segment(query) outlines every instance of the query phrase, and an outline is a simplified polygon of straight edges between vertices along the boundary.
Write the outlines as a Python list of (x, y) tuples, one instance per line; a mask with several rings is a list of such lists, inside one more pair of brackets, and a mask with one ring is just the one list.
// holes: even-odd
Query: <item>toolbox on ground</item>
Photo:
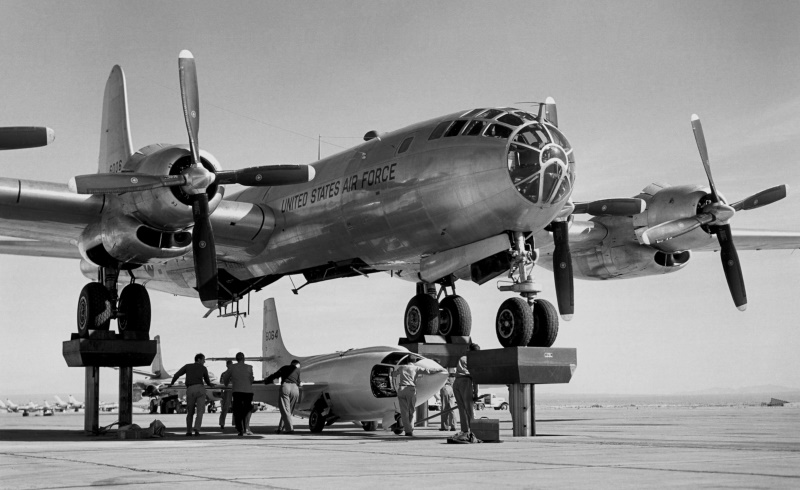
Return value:
[(499, 426), (499, 419), (494, 419), (482, 418), (480, 419), (474, 419), (470, 427), (473, 434), (482, 441), (487, 442), (500, 441)]

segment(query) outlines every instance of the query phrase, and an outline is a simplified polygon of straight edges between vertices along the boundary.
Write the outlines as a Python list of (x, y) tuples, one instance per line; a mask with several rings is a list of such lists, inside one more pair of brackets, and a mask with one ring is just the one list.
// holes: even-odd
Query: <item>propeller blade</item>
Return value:
[(567, 321), (571, 320), (574, 313), (574, 293), (573, 274), (571, 256), (568, 237), (568, 221), (555, 221), (551, 223), (555, 248), (553, 254), (553, 269), (556, 293), (559, 311), (562, 318)]
[(54, 141), (55, 134), (52, 129), (45, 127), (0, 127), (0, 150), (6, 150), (30, 148), (45, 146)]
[(787, 185), (782, 185), (761, 191), (732, 205), (732, 206), (735, 211), (756, 209), (757, 208), (773, 203), (786, 197), (787, 193)]
[(554, 126), (558, 127), (558, 123), (557, 108), (555, 101), (552, 97), (547, 97), (545, 101), (545, 119), (551, 122)]
[(182, 50), (179, 55), (179, 72), (181, 96), (185, 122), (189, 138), (190, 148), (194, 165), (199, 166), (200, 162), (198, 138), (199, 128), (199, 95), (195, 62), (192, 53), (187, 50)]
[(690, 217), (677, 219), (658, 224), (644, 231), (641, 236), (641, 241), (646, 245), (650, 245), (674, 238), (690, 232), (699, 227), (714, 221), (714, 216), (708, 213), (703, 213), (698, 215)]
[(691, 117), (691, 123), (696, 142), (701, 158), (709, 183), (714, 198), (714, 202), (719, 202), (720, 200), (712, 175), (708, 155), (705, 138), (699, 117), (694, 113)]
[(186, 184), (186, 178), (182, 175), (156, 175), (137, 173), (109, 173), (107, 174), (89, 174), (76, 176), (70, 179), (67, 187), (73, 192), (79, 194), (120, 194), (128, 192), (149, 190), (164, 187), (180, 186)]
[(588, 214), (594, 216), (601, 216), (605, 215), (612, 216), (632, 216), (643, 212), (646, 208), (646, 201), (636, 198), (612, 198), (588, 202), (580, 202), (575, 204), (575, 209), (572, 214)]
[(744, 311), (747, 306), (746, 292), (741, 267), (736, 249), (733, 242), (730, 225), (721, 225), (713, 227), (712, 231), (716, 234), (721, 247), (720, 251), (723, 268), (732, 297), (737, 309)]
[(303, 183), (313, 180), (315, 172), (313, 167), (306, 165), (275, 165), (269, 166), (252, 167), (238, 170), (220, 171), (216, 173), (215, 181), (219, 184), (238, 184), (246, 186), (266, 186), (287, 185)]
[(217, 307), (218, 289), (218, 277), (214, 238), (209, 215), (208, 196), (205, 192), (195, 195), (192, 202), (193, 215), (195, 224), (192, 236), (194, 263), (196, 278), (196, 287), (203, 305), (209, 308)]

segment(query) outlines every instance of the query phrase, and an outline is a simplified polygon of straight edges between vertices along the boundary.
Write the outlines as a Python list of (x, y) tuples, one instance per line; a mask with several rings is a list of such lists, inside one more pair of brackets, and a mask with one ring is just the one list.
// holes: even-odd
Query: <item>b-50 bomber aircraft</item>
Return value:
[[(83, 287), (78, 300), (78, 333), (107, 328), (115, 317), (120, 331), (148, 331), (151, 317), (148, 289), (199, 297), (207, 308), (225, 308), (287, 275), (303, 274), (306, 284), (381, 271), (417, 284), (404, 313), (405, 336), (413, 343), (430, 334), (470, 335), (471, 315), (468, 303), (454, 291), (458, 279), (484, 284), (504, 274), (509, 278), (498, 289), (519, 295), (503, 302), (496, 315), (496, 333), (502, 346), (551, 346), (558, 332), (557, 308), (537, 295), (542, 291), (530, 273), (536, 261), (553, 270), (559, 314), (568, 321), (574, 313), (573, 278), (612, 279), (673, 272), (684, 266), (692, 248), (719, 249), (735, 306), (746, 307), (744, 283), (729, 223), (735, 212), (767, 205), (786, 196), (784, 185), (765, 190), (730, 206), (714, 185), (699, 118), (691, 121), (710, 186), (649, 186), (638, 197), (571, 202), (577, 172), (573, 148), (559, 126), (555, 102), (549, 97), (535, 113), (512, 108), (480, 108), (458, 112), (383, 134), (370, 131), (362, 144), (308, 165), (264, 166), (226, 172), (210, 152), (199, 148), (199, 100), (195, 60), (187, 50), (179, 55), (179, 79), (189, 145), (153, 144), (132, 152), (125, 80), (122, 69), (115, 65), (105, 87), (98, 173), (76, 176), (69, 185), (0, 178), (0, 234), (28, 240), (0, 242), (0, 253), (80, 258), (82, 273), (94, 281)], [(745, 235), (744, 248), (797, 248), (800, 234)], [(249, 188), (226, 197), (224, 185), (236, 182)], [(592, 216), (588, 222), (575, 219), (581, 213)]]

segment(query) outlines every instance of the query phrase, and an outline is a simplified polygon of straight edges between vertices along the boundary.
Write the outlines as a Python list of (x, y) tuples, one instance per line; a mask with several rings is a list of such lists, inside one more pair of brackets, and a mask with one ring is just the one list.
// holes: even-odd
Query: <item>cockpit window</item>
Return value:
[(457, 136), (466, 123), (466, 120), (458, 120), (453, 123), (445, 133), (443, 137), (450, 137)]
[(439, 124), (438, 124), (429, 137), (429, 140), (437, 139), (437, 138), (441, 137), (444, 132), (448, 127), (452, 121), (445, 121)]
[(392, 352), (385, 357), (381, 362), (383, 364), (387, 364), (396, 365), (410, 353), (406, 352)]
[(523, 124), (523, 120), (516, 116), (512, 114), (506, 114), (497, 119), (498, 121), (503, 122), (512, 126), (519, 126)]
[(474, 109), (470, 111), (461, 116), (467, 118), (472, 117), (484, 111), (486, 109)]
[(486, 136), (505, 139), (511, 136), (512, 129), (506, 126), (498, 124), (493, 124), (488, 127), (484, 134)]
[(503, 111), (496, 109), (488, 109), (483, 113), (476, 117), (479, 117), (485, 119), (492, 119), (499, 115), (503, 113)]
[(517, 190), (531, 202), (547, 204), (561, 202), (570, 194), (574, 180), (574, 160), (572, 147), (562, 133), (550, 124), (536, 123), (520, 128), (509, 145), (508, 160), (509, 175)]
[(398, 154), (403, 153), (408, 150), (414, 138), (415, 137), (411, 136), (403, 140), (397, 152)]
[(481, 132), (485, 126), (485, 122), (478, 120), (472, 120), (468, 125), (463, 134), (469, 136), (478, 136)]

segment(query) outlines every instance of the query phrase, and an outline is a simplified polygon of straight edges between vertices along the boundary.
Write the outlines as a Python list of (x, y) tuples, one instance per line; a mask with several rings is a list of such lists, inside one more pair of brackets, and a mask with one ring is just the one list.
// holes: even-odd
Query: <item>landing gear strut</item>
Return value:
[(108, 267), (101, 267), (98, 273), (98, 282), (89, 283), (82, 290), (79, 297), (77, 312), (77, 329), (80, 337), (87, 337), (90, 330), (109, 330), (111, 319), (117, 318), (119, 332), (150, 332), (151, 310), (149, 296), (144, 286), (132, 282), (124, 287), (121, 294), (117, 297), (117, 281), (119, 273), (119, 269)]
[(541, 288), (533, 280), (533, 276), (529, 274), (528, 267), (532, 268), (535, 260), (533, 250), (527, 247), (523, 233), (514, 232), (515, 246), (513, 251), (512, 264), (509, 274), (512, 284), (498, 286), (501, 291), (509, 291), (519, 293), (521, 297), (508, 299), (501, 306), (496, 317), (496, 332), (499, 342), (505, 347), (531, 346), (536, 347), (550, 347), (555, 341), (558, 330), (558, 317), (555, 307), (549, 302), (543, 299), (536, 299), (536, 295), (541, 292)]

